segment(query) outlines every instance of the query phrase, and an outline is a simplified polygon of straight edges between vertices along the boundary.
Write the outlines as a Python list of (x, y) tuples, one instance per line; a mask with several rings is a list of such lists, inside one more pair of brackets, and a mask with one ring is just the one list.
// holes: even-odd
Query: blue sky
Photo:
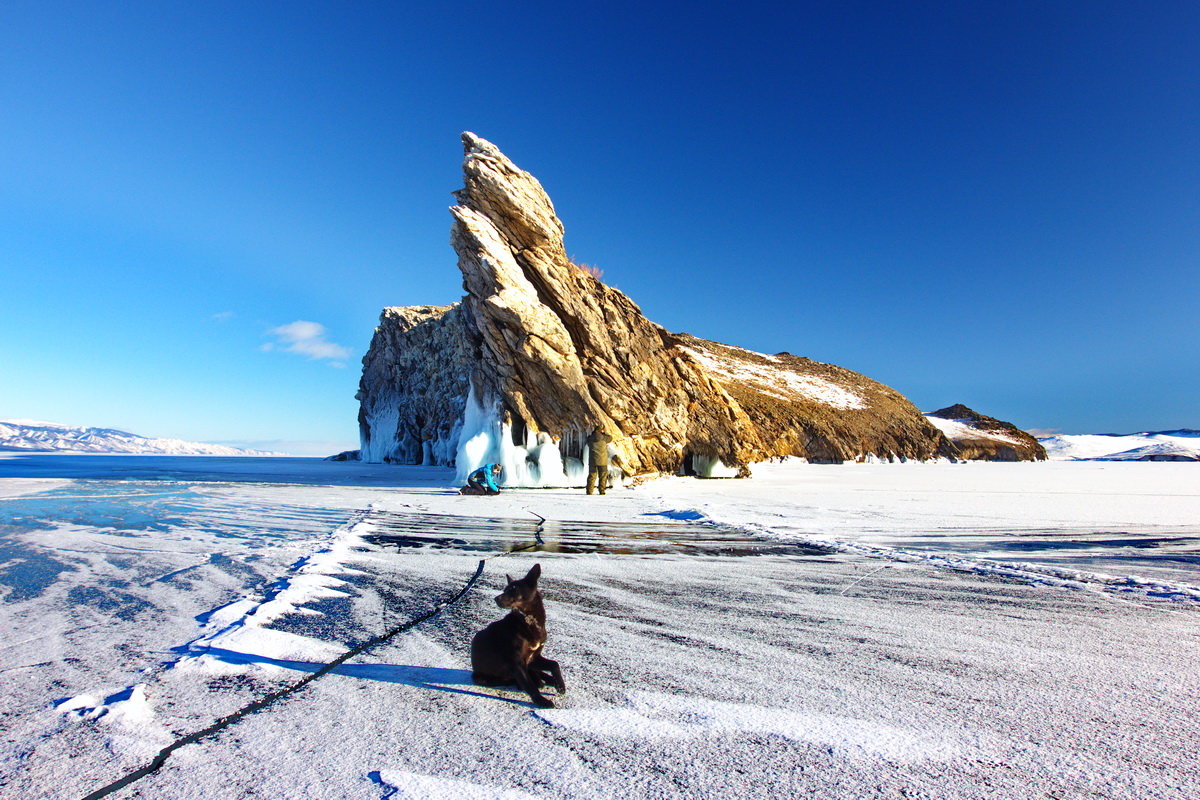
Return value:
[(0, 18), (0, 417), (30, 417), (197, 440), (250, 443), (319, 454), (355, 445), (359, 362), (382, 306), (453, 302), (462, 292), (448, 240), (450, 192), (460, 186), (461, 130), (489, 138), (547, 187), (566, 226), (568, 251), (634, 298), (651, 319), (673, 329), (768, 352), (788, 351), (862, 371), (899, 389), (925, 410), (960, 402), (1026, 427), (1091, 432), (1200, 426), (1200, 264), (1200, 3), (930, 2), (747, 3), (714, 10), (674, 3), (4, 3)]

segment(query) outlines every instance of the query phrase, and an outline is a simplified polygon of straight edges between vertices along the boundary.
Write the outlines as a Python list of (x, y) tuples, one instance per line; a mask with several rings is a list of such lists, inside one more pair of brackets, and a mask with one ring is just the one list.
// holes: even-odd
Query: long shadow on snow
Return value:
[[(480, 697), (532, 708), (537, 708), (533, 703), (498, 696), (482, 692), (454, 687), (475, 685), (468, 670), (406, 665), (372, 664), (344, 664), (333, 669), (330, 673), (369, 680), (401, 684), (421, 688)], [(301, 672), (314, 673), (326, 666), (322, 663), (285, 660), (219, 648), (208, 648), (205, 653), (224, 663), (239, 665), (254, 664), (264, 664)]]

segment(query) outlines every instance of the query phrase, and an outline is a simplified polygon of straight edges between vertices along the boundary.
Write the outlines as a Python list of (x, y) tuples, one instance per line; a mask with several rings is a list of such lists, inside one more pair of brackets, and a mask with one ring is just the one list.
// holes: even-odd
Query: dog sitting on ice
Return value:
[(476, 633), (471, 643), (472, 677), (475, 684), (490, 687), (515, 685), (527, 693), (534, 704), (541, 708), (552, 708), (555, 704), (539, 692), (541, 687), (552, 685), (561, 696), (566, 690), (559, 664), (542, 656), (542, 649), (546, 640), (546, 620), (542, 597), (537, 585), (541, 573), (540, 564), (535, 564), (523, 579), (516, 580), (506, 575), (507, 584), (503, 592), (495, 598), (499, 607), (511, 609), (507, 615)]

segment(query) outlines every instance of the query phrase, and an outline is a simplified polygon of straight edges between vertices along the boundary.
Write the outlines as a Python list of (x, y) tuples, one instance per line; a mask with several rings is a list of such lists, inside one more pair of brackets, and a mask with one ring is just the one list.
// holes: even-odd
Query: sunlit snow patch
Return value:
[(305, 606), (317, 600), (347, 596), (343, 576), (357, 573), (348, 564), (365, 535), (375, 529), (364, 521), (352, 521), (334, 531), (329, 542), (298, 562), (291, 576), (280, 581), (263, 597), (239, 599), (203, 615), (201, 634), (182, 648), (184, 655), (175, 665), (177, 669), (219, 672), (238, 671), (244, 669), (206, 655), (211, 648), (261, 656), (270, 659), (301, 658), (323, 660), (340, 652), (336, 646), (307, 637), (268, 628), (269, 624), (287, 614), (318, 614)]
[(864, 719), (710, 700), (699, 697), (639, 691), (628, 694), (631, 708), (579, 709), (550, 709), (536, 711), (537, 716), (550, 724), (596, 735), (652, 739), (667, 738), (691, 738), (722, 733), (746, 733), (767, 734), (827, 747), (844, 756), (879, 757), (897, 761), (944, 760), (961, 756), (961, 747), (956, 743), (930, 734)]
[(395, 770), (382, 770), (370, 773), (369, 777), (385, 790), (380, 800), (538, 800), (535, 796), (516, 789), (485, 785), (439, 776), (425, 775)]

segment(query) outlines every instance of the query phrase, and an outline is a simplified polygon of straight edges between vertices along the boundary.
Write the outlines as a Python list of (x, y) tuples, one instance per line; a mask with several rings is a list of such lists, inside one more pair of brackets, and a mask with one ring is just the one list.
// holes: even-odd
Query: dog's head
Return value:
[(523, 578), (514, 579), (506, 574), (507, 584), (503, 592), (495, 598), (497, 603), (501, 608), (522, 608), (532, 601), (538, 593), (537, 581), (540, 575), (540, 564), (535, 564)]

